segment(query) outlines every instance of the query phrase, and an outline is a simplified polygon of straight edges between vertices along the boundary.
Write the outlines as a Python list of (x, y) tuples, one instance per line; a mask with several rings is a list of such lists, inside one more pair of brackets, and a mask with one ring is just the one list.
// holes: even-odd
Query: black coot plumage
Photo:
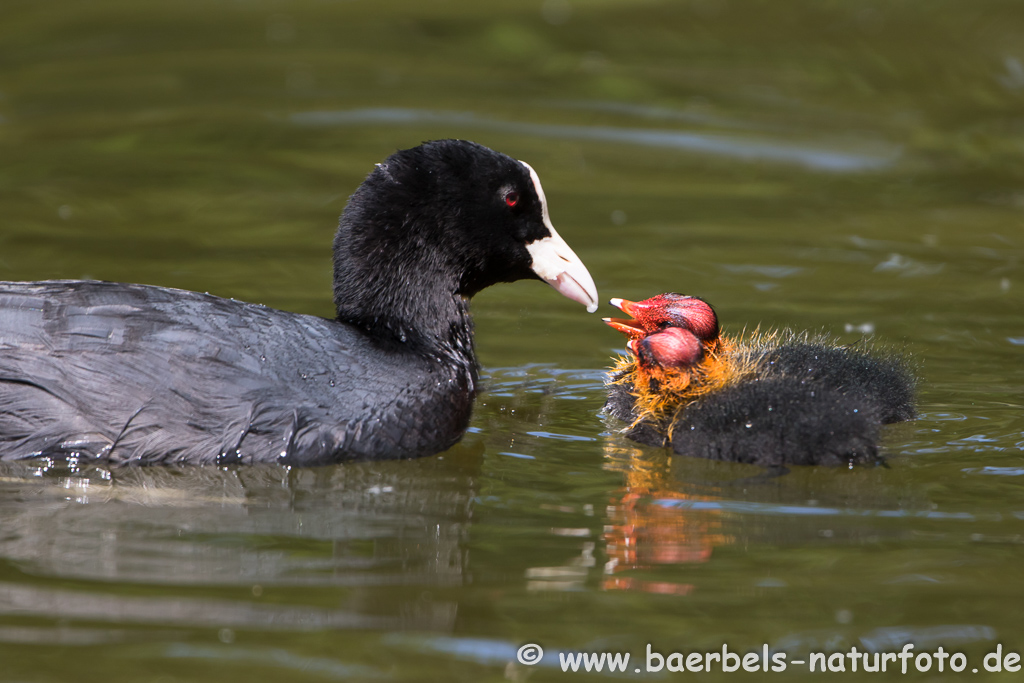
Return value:
[(408, 458), (433, 454), (454, 444), (466, 429), (478, 381), (468, 299), (488, 285), (527, 278), (542, 279), (570, 298), (596, 310), (597, 294), (589, 272), (553, 228), (539, 179), (529, 165), (471, 142), (442, 139), (396, 153), (377, 166), (348, 201), (334, 241), (334, 297), (338, 317), (332, 320), (296, 314), (198, 293), (150, 286), (90, 281), (0, 282), (0, 458), (8, 460), (41, 456), (94, 458), (134, 464), (271, 462), (308, 466), (354, 459)]
[(678, 453), (713, 459), (770, 466), (869, 463), (877, 460), (881, 425), (914, 418), (914, 379), (903, 358), (856, 346), (839, 346), (826, 339), (784, 332), (732, 338), (720, 335), (717, 317), (710, 305), (698, 298), (669, 293), (639, 302), (611, 301), (633, 319), (605, 319), (608, 324), (631, 337), (627, 345), (633, 357), (622, 360), (610, 377), (606, 413), (629, 423), (624, 433), (643, 444), (672, 447)]

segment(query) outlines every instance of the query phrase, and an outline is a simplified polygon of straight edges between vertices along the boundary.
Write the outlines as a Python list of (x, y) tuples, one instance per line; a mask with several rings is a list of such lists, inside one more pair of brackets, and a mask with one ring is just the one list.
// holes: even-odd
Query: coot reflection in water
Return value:
[[(444, 457), (405, 462), (350, 463), (343, 467), (285, 469), (273, 464), (233, 468), (193, 467), (124, 468), (39, 466), (39, 462), (0, 462), (0, 555), (8, 568), (47, 580), (42, 583), (0, 580), (0, 616), (68, 622), (63, 636), (131, 642), (165, 638), (168, 629), (271, 629), (279, 633), (332, 629), (451, 629), (456, 607), (441, 597), (425, 602), (419, 599), (423, 590), (461, 585), (465, 571), (464, 542), (470, 520), (476, 450), (460, 445)], [(315, 589), (317, 602), (309, 605), (302, 595)]]

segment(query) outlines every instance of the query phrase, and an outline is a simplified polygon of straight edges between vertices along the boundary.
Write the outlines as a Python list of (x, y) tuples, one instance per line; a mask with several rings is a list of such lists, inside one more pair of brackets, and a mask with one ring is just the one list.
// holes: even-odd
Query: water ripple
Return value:
[(898, 149), (890, 148), (883, 154), (856, 153), (771, 140), (674, 130), (529, 123), (484, 118), (469, 112), (424, 110), (400, 108), (364, 108), (351, 110), (306, 111), (292, 114), (287, 118), (293, 124), (307, 126), (333, 126), (379, 124), (400, 125), (429, 124), (443, 124), (549, 138), (620, 143), (725, 156), (748, 161), (765, 161), (795, 164), (814, 169), (835, 172), (860, 172), (877, 170), (890, 166), (901, 155)]
[(899, 626), (877, 628), (860, 637), (861, 642), (870, 652), (881, 652), (899, 650), (905, 643), (913, 643), (921, 649), (928, 649), (942, 645), (949, 646), (953, 644), (968, 644), (995, 640), (997, 636), (996, 630), (987, 625), (967, 624), (949, 624), (929, 627)]
[(544, 431), (528, 431), (527, 435), (543, 438), (564, 441), (590, 442), (598, 440), (593, 437), (555, 433)]
[(251, 648), (224, 648), (192, 645), (188, 644), (172, 644), (165, 650), (164, 655), (169, 658), (182, 659), (199, 659), (214, 660), (218, 662), (233, 661), (240, 661), (247, 664), (277, 667), (291, 670), (297, 673), (314, 673), (341, 680), (391, 678), (389, 674), (369, 666), (345, 663), (334, 659), (296, 655), (282, 648), (259, 649)]
[[(470, 661), (485, 665), (502, 665), (515, 661), (518, 646), (506, 640), (471, 637), (437, 636), (421, 636), (397, 633), (384, 636), (381, 641), (387, 646), (395, 648), (404, 653), (411, 650), (426, 654), (441, 654), (465, 661)], [(543, 656), (536, 664), (542, 666), (554, 667), (558, 665), (557, 650), (546, 648)]]
[(987, 466), (979, 468), (968, 468), (961, 470), (966, 473), (999, 476), (1020, 476), (1024, 475), (1024, 468), (1018, 467), (1002, 467)]
[(1002, 517), (996, 513), (984, 516), (966, 512), (946, 512), (927, 510), (879, 510), (774, 504), (743, 501), (713, 501), (669, 499), (655, 499), (654, 504), (664, 508), (695, 510), (718, 510), (743, 514), (754, 514), (788, 516), (833, 516), (934, 519), (970, 521), (988, 520), (997, 521)]

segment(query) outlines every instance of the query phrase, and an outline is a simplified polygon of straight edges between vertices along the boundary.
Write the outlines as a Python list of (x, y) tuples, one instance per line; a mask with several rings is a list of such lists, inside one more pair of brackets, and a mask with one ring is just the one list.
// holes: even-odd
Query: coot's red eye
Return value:
[(515, 191), (511, 191), (506, 194), (504, 198), (506, 205), (510, 207), (515, 207), (519, 200), (519, 193)]

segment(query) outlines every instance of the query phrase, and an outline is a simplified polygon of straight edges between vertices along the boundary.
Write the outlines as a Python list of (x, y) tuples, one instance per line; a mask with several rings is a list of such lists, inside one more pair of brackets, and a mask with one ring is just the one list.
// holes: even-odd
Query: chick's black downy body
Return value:
[(405, 458), (434, 454), (456, 443), (468, 424), (478, 376), (467, 299), (490, 284), (527, 278), (543, 279), (563, 294), (592, 308), (597, 295), (586, 269), (552, 227), (538, 177), (529, 166), (474, 143), (446, 139), (396, 153), (377, 167), (349, 200), (334, 242), (336, 320), (322, 319), (192, 292), (142, 285), (86, 281), (0, 282), (0, 459), (78, 456), (138, 464), (268, 462), (308, 465), (355, 459)]
[[(611, 378), (605, 413), (629, 424), (624, 434), (639, 442), (656, 446), (669, 446), (681, 454), (717, 460), (772, 466), (799, 465), (837, 465), (875, 462), (879, 459), (878, 443), (883, 425), (915, 418), (914, 379), (903, 359), (862, 348), (833, 345), (825, 340), (809, 340), (796, 335), (755, 336), (745, 340), (719, 340), (717, 331), (703, 342), (717, 344), (713, 350), (706, 350), (698, 362), (664, 370), (674, 359), (664, 351), (680, 347), (657, 343), (660, 335), (688, 328), (686, 319), (662, 321), (662, 311), (681, 310), (675, 295), (661, 295), (666, 298), (644, 308), (644, 303), (623, 302), (623, 309), (638, 316), (636, 321), (608, 321), (631, 336), (630, 348), (638, 354), (637, 360), (620, 368)], [(661, 412), (646, 411), (642, 406), (659, 404), (653, 393), (669, 393), (683, 372), (694, 378), (672, 400), (671, 409)], [(713, 320), (713, 311), (705, 303), (702, 309)]]

